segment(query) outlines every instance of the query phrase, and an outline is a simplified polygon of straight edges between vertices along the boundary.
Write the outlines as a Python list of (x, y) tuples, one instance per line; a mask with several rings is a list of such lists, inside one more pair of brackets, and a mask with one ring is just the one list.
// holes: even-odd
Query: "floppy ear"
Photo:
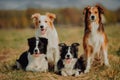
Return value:
[(104, 11), (102, 7), (98, 5), (96, 5), (96, 6), (101, 14), (104, 14)]
[(38, 13), (36, 13), (32, 15), (31, 17), (33, 20), (34, 25), (35, 23), (35, 27), (38, 27), (40, 14)]
[(81, 44), (77, 43), (73, 43), (72, 45), (71, 43), (71, 46), (76, 48), (77, 49), (79, 48), (77, 47)]
[(63, 48), (63, 47), (68, 46), (64, 43), (60, 43), (59, 46), (59, 48), (60, 52)]
[(84, 8), (83, 13), (83, 15), (85, 15), (87, 11), (90, 7), (89, 5), (88, 7)]
[(56, 15), (52, 13), (46, 13), (46, 14), (52, 22), (53, 22), (56, 17)]

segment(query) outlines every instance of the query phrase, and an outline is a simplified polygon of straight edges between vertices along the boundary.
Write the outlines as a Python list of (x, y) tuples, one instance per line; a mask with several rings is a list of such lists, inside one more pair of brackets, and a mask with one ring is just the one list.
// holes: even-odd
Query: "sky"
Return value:
[(84, 8), (85, 6), (92, 5), (90, 6), (97, 4), (95, 3), (99, 3), (101, 4), (108, 9), (112, 10), (116, 10), (116, 9), (120, 8), (120, 0), (0, 0), (0, 9), (4, 10), (5, 8), (5, 10), (14, 9), (20, 10), (30, 8), (58, 8), (71, 7)]

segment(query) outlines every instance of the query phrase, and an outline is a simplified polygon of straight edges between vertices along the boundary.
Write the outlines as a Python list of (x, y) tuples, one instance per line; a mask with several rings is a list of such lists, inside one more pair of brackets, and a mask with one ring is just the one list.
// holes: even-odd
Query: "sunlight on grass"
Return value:
[[(107, 68), (103, 66), (101, 67), (96, 68), (92, 68), (90, 73), (86, 74), (81, 74), (80, 77), (75, 77), (69, 76), (71, 77), (65, 77), (57, 75), (53, 73), (48, 72), (46, 73), (40, 73), (26, 72), (22, 70), (12, 70), (11, 66), (15, 64), (15, 60), (18, 58), (21, 53), (28, 49), (27, 42), (27, 38), (33, 37), (34, 35), (34, 30), (32, 29), (27, 29), (15, 30), (17, 29), (9, 30), (0, 30), (0, 79), (3, 80), (29, 80), (51, 80), (55, 79), (60, 80), (69, 80), (67, 79), (73, 80), (71, 79), (80, 80), (87, 80), (91, 79), (98, 80), (116, 80), (120, 79), (120, 57), (118, 54), (120, 51), (120, 33), (119, 28), (120, 30), (120, 25), (115, 25), (117, 26), (112, 25), (112, 26), (105, 27), (105, 30), (108, 36), (109, 42), (108, 53), (109, 51), (109, 58), (111, 66), (111, 68)], [(60, 42), (64, 42), (69, 45), (74, 42), (76, 42), (80, 43), (79, 51), (79, 55), (83, 54), (82, 40), (84, 32), (83, 33), (84, 29), (83, 27), (72, 27), (68, 28), (62, 27), (57, 27), (57, 31), (59, 36)]]

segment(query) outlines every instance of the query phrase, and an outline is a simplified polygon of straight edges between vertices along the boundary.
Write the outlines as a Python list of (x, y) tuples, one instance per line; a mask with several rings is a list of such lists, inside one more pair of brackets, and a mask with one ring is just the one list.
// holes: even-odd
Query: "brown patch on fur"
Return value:
[(83, 13), (85, 16), (84, 23), (85, 21), (85, 33), (87, 30), (87, 32), (91, 30), (90, 22), (89, 18), (91, 14), (94, 14), (96, 17), (96, 23), (100, 24), (100, 27), (98, 29), (100, 32), (101, 30), (104, 31), (103, 25), (101, 21), (101, 14), (104, 14), (104, 12), (102, 8), (98, 5), (94, 6), (96, 7), (91, 7), (89, 6), (84, 9)]
[(89, 7), (89, 6), (84, 9), (83, 13), (85, 16), (85, 21), (84, 19), (85, 25), (85, 27), (83, 41), (83, 46), (86, 58), (87, 58), (93, 53), (94, 47), (88, 43), (89, 36), (91, 33), (91, 28), (92, 28), (90, 19), (90, 15), (93, 14), (96, 18), (95, 22), (98, 24), (99, 24), (98, 30), (97, 30), (99, 35), (100, 33), (102, 37), (103, 35), (104, 42), (100, 45), (102, 45), (101, 48), (101, 50), (107, 50), (107, 44), (108, 42), (107, 35), (105, 34), (103, 25), (101, 21), (101, 14), (105, 13), (104, 12), (102, 8), (99, 6), (97, 5), (93, 7)]
[(36, 14), (33, 14), (31, 18), (33, 19), (33, 23), (35, 24), (35, 28), (37, 28), (39, 24), (39, 20), (40, 14), (38, 13), (34, 13)]
[(85, 35), (83, 39), (83, 47), (85, 51), (86, 58), (90, 56), (93, 51), (93, 47), (92, 46), (88, 44), (89, 33), (85, 34)]
[(48, 25), (51, 25), (49, 26), (53, 28), (53, 22), (56, 17), (56, 15), (52, 13), (46, 13), (46, 17), (47, 15), (49, 19), (48, 18), (49, 22)]
[(52, 13), (46, 13), (46, 17), (47, 15), (49, 19), (53, 22), (56, 17), (56, 15)]

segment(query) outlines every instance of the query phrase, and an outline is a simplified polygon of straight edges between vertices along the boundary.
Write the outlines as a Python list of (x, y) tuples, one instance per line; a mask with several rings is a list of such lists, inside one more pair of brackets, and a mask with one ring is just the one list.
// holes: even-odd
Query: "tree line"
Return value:
[[(81, 26), (83, 25), (84, 18), (83, 15), (83, 10), (75, 8), (69, 8), (53, 9), (39, 9), (29, 8), (26, 10), (0, 10), (0, 28), (21, 28), (34, 27), (32, 23), (31, 15), (34, 13), (36, 13), (36, 12), (41, 14), (45, 14), (46, 12), (50, 12), (55, 13), (57, 17), (54, 23), (56, 24), (54, 25), (66, 25)], [(120, 7), (118, 10), (112, 11), (105, 8), (104, 7), (105, 12), (104, 17), (105, 15), (106, 23), (107, 24), (120, 23)]]

